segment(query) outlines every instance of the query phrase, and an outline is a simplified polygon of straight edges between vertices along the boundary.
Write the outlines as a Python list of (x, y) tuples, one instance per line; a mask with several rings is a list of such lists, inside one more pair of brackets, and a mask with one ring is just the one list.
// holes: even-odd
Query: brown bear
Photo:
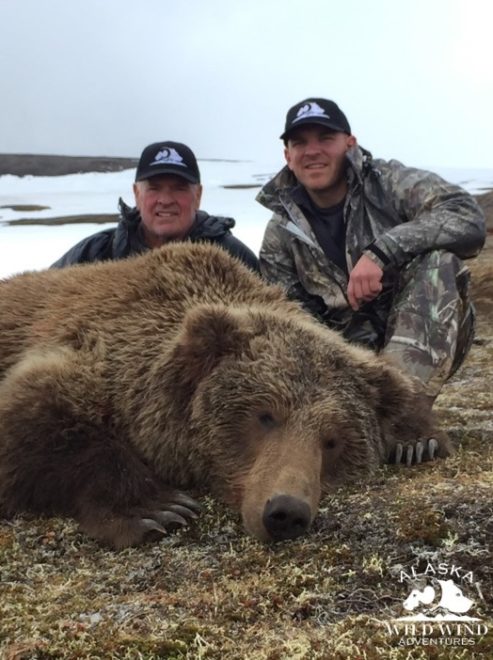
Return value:
[(6, 517), (22, 512), (74, 516), (89, 535), (118, 548), (155, 538), (198, 514), (194, 500), (177, 489), (207, 490), (240, 510), (246, 530), (263, 541), (293, 538), (305, 532), (315, 516), (322, 491), (341, 479), (356, 479), (390, 457), (400, 443), (421, 459), (421, 441), (431, 438), (439, 456), (449, 452), (447, 436), (437, 430), (414, 382), (369, 351), (349, 345), (286, 299), (281, 290), (266, 283), (227, 253), (210, 245), (174, 244), (130, 259), (20, 275), (0, 282), (0, 513)]

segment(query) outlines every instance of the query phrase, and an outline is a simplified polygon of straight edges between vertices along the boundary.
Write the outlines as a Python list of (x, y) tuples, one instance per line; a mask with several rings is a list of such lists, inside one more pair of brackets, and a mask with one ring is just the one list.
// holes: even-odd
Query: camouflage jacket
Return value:
[[(349, 273), (364, 252), (386, 271), (399, 269), (417, 255), (437, 249), (451, 251), (461, 258), (473, 257), (480, 251), (485, 239), (485, 225), (483, 213), (474, 199), (459, 186), (448, 183), (434, 173), (405, 166), (396, 160), (386, 161), (373, 158), (368, 151), (356, 146), (348, 152), (348, 191), (344, 207), (344, 218), (346, 229), (346, 260)], [(290, 296), (304, 301), (305, 297), (320, 296), (328, 309), (348, 308), (346, 295), (348, 276), (341, 268), (327, 258), (301, 209), (293, 200), (292, 193), (298, 181), (286, 166), (258, 193), (257, 200), (275, 213), (266, 228), (260, 252), (260, 266), (262, 274), (270, 281), (282, 284)]]

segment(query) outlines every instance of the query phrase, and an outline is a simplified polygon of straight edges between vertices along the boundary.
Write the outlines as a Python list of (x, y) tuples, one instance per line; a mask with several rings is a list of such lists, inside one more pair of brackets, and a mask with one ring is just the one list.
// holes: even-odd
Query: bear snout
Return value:
[(311, 511), (308, 503), (296, 497), (288, 495), (277, 495), (267, 501), (264, 509), (262, 518), (264, 526), (272, 540), (277, 541), (289, 539), (294, 539), (304, 534), (309, 528), (311, 521)]

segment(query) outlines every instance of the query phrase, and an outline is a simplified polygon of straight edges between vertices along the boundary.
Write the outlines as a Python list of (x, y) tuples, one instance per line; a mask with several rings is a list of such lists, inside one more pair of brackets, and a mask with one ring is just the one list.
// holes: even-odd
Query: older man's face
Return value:
[(152, 178), (134, 183), (134, 192), (136, 205), (140, 212), (145, 239), (148, 246), (152, 248), (157, 247), (169, 241), (181, 240), (187, 237), (193, 225), (196, 213), (200, 205), (202, 187), (198, 184), (193, 184), (179, 176), (168, 174), (153, 176)]

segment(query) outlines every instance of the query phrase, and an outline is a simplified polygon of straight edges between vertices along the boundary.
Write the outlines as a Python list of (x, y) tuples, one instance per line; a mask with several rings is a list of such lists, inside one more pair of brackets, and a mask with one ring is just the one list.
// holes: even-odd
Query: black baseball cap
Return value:
[(290, 132), (299, 126), (303, 125), (314, 124), (321, 125), (335, 131), (351, 134), (351, 129), (348, 121), (346, 117), (335, 102), (321, 98), (308, 98), (291, 107), (287, 114), (284, 133), (279, 138), (286, 141)]
[(181, 143), (168, 141), (150, 144), (142, 152), (136, 171), (135, 181), (141, 181), (157, 175), (166, 174), (173, 174), (181, 177), (192, 183), (196, 184), (200, 183), (200, 174), (196, 158), (190, 148)]

